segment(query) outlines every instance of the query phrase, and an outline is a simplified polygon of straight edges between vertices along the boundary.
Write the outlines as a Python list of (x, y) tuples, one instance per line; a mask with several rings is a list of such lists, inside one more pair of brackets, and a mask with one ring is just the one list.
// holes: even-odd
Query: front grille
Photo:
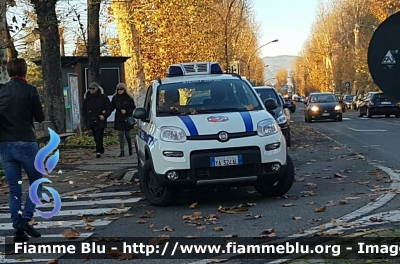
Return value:
[[(257, 133), (256, 131), (253, 131), (249, 132), (241, 132), (231, 133), (227, 133), (228, 135), (228, 140), (222, 142), (226, 142), (230, 140), (229, 139), (238, 138), (248, 137), (257, 135)], [(187, 140), (216, 140), (221, 141), (219, 138), (218, 134), (210, 134), (206, 135), (190, 136), (187, 136)]]
[[(183, 65), (186, 72), (187, 73), (207, 73), (208, 71), (208, 64), (200, 63), (196, 64), (189, 64)], [(198, 69), (196, 70), (195, 68), (196, 68)], [(196, 67), (194, 66), (198, 66)]]
[(249, 176), (254, 176), (258, 174), (258, 168), (257, 164), (247, 164), (245, 165), (241, 165), (221, 167), (208, 167), (196, 168), (195, 171), (195, 175), (196, 179), (218, 179), (231, 178)]
[(243, 147), (231, 148), (211, 149), (208, 149), (192, 151), (191, 154), (191, 156), (200, 154), (204, 154), (206, 153), (211, 155), (209, 156), (213, 156), (214, 153), (229, 152), (235, 152), (239, 154), (244, 151), (249, 151), (253, 150), (260, 151), (259, 147), (255, 146), (251, 146), (247, 147)]

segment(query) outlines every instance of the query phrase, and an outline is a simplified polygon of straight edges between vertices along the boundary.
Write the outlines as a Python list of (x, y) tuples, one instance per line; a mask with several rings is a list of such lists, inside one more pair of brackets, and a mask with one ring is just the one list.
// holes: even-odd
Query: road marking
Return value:
[(375, 129), (367, 130), (360, 130), (348, 127), (350, 128), (347, 128), (356, 132), (387, 132), (387, 130), (376, 129), (374, 130)]
[[(83, 227), (87, 225), (88, 224), (92, 226), (105, 226), (111, 223), (113, 221), (100, 220), (96, 220), (92, 222), (88, 223), (83, 220), (78, 220), (74, 221), (43, 221), (37, 222), (37, 225), (33, 225), (35, 229), (49, 229), (49, 228), (53, 229), (71, 227)], [(1, 223), (0, 226), (0, 230), (12, 230), (12, 223)]]
[(344, 118), (343, 116), (342, 120), (353, 120), (350, 118)]
[[(56, 215), (52, 217), (64, 216), (68, 216), (85, 215), (83, 216), (92, 215), (100, 215), (105, 214), (110, 211), (113, 210), (117, 210), (121, 212), (125, 212), (129, 210), (132, 207), (126, 207), (122, 209), (114, 208), (108, 208), (90, 209), (70, 210), (62, 210)], [(0, 219), (7, 219), (11, 218), (9, 213), (3, 213), (1, 214), (0, 215)]]
[[(136, 198), (120, 199), (110, 199), (106, 200), (90, 201), (82, 201), (62, 202), (62, 206), (64, 207), (77, 206), (88, 206), (99, 205), (114, 204), (129, 203), (133, 203), (137, 202), (141, 200), (141, 198), (138, 198), (134, 197)], [(45, 208), (47, 207), (52, 208), (54, 205), (52, 201), (51, 203), (47, 203), (42, 207), (40, 208)], [(0, 207), (0, 211), (1, 210), (9, 209), (9, 205), (4, 207)]]
[[(128, 195), (132, 195), (132, 193), (130, 192), (124, 191), (122, 192), (108, 192), (102, 193), (80, 194), (79, 194), (75, 196), (79, 198), (94, 198), (111, 196), (115, 197)], [(71, 199), (76, 198), (73, 196), (66, 196), (62, 198), (69, 199)]]
[(397, 126), (400, 126), (400, 124), (396, 123), (387, 122), (383, 121), (374, 121), (377, 123), (383, 123)]
[(98, 188), (85, 188), (87, 189), (83, 189), (69, 192), (61, 194), (60, 196), (62, 197), (72, 195), (74, 195), (87, 192), (98, 190)]

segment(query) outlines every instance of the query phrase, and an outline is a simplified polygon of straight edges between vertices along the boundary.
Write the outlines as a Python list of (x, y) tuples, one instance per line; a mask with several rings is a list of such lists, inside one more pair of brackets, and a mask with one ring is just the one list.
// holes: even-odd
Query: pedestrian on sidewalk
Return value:
[[(6, 178), (9, 186), (9, 207), (11, 215), (12, 225), (15, 231), (14, 241), (19, 242), (24, 242), (30, 239), (25, 233), (32, 237), (40, 237), (41, 235), (30, 223), (32, 220), (36, 205), (31, 199), (28, 192), (23, 211), (21, 211), (22, 195), (22, 168), (23, 168), (31, 185), (37, 180), (43, 177), (41, 173), (37, 171), (34, 165), (36, 155), (39, 150), (39, 148), (34, 130), (33, 119), (39, 122), (43, 122), (45, 118), (41, 102), (36, 87), (29, 85), (25, 78), (27, 71), (27, 65), (25, 59), (19, 58), (8, 61), (7, 66), (7, 71), (11, 80), (1, 86), (0, 91), (0, 161), (4, 169)], [(42, 185), (40, 184), (37, 191), (38, 197), (41, 196)]]
[(136, 107), (135, 106), (133, 95), (128, 91), (125, 83), (119, 83), (116, 88), (116, 90), (112, 100), (113, 109), (116, 110), (115, 114), (114, 129), (118, 131), (119, 140), (120, 146), (120, 153), (119, 157), (124, 157), (124, 143), (125, 139), (127, 140), (129, 153), (130, 157), (133, 153), (132, 146), (131, 130), (133, 129), (134, 125), (129, 123), (127, 119), (132, 116), (133, 112)]
[(102, 153), (104, 155), (104, 147), (103, 143), (104, 135), (104, 131), (107, 126), (107, 119), (111, 114), (112, 110), (112, 106), (110, 101), (108, 97), (104, 94), (103, 88), (99, 86), (96, 82), (91, 82), (89, 87), (84, 96), (82, 112), (85, 127), (92, 131), (96, 147), (96, 157), (100, 158)]

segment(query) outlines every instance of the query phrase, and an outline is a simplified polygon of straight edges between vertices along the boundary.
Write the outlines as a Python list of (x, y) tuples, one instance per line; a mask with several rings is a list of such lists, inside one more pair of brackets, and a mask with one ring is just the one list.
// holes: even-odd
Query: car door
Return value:
[(148, 142), (148, 137), (149, 139), (148, 133), (149, 133), (152, 121), (152, 106), (153, 88), (151, 84), (147, 89), (144, 107), (146, 110), (146, 115), (147, 115), (145, 120), (140, 120), (138, 123), (138, 132), (136, 138), (139, 151), (139, 154), (143, 162), (145, 161), (144, 156), (145, 158), (145, 147)]

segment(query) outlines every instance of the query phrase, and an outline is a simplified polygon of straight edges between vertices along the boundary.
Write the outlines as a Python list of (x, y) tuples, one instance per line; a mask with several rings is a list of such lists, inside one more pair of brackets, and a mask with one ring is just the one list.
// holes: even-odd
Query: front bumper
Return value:
[[(208, 150), (192, 151), (190, 159), (192, 168), (183, 170), (174, 170), (180, 177), (175, 180), (168, 179), (165, 174), (156, 174), (155, 177), (159, 185), (163, 187), (172, 187), (176, 188), (193, 187), (205, 185), (222, 185), (241, 186), (254, 185), (261, 182), (266, 182), (273, 183), (277, 181), (285, 175), (287, 165), (280, 162), (272, 162), (262, 163), (259, 147), (242, 147), (229, 150)], [(217, 156), (231, 156), (233, 155), (241, 155), (242, 159), (242, 164), (240, 165), (213, 167), (210, 166), (210, 158)], [(275, 163), (280, 165), (279, 171), (273, 171), (272, 167)]]
[(342, 115), (341, 111), (329, 110), (321, 110), (316, 112), (312, 111), (308, 111), (308, 117), (315, 120), (334, 119), (336, 119), (342, 117)]

